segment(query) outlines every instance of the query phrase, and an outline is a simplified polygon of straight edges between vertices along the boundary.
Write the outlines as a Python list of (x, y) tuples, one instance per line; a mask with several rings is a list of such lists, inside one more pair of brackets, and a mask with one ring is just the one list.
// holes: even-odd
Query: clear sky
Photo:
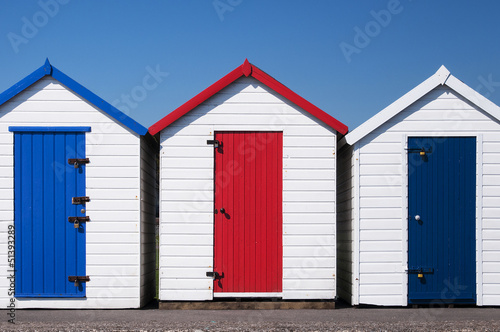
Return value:
[[(248, 59), (294, 91), (353, 129), (434, 73), (443, 64), (458, 78), (496, 103), (500, 105), (500, 1), (464, 1), (388, 0), (377, 1), (303, 0), (143, 0), (139, 1), (123, 0), (39, 0), (0, 0), (0, 91), (5, 90), (43, 64), (46, 57), (60, 70), (107, 101), (114, 104), (144, 126), (148, 127)], [(153, 71), (157, 80), (149, 78)]]

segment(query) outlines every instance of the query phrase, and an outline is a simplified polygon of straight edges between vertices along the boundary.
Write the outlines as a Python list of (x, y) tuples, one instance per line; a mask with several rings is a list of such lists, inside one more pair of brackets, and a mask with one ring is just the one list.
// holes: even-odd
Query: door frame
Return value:
[[(283, 252), (284, 242), (284, 230), (283, 209), (283, 195), (282, 198), (281, 202), (282, 208), (282, 216), (281, 224), (282, 222), (281, 241), (282, 249), (281, 262), (282, 266), (281, 281), (281, 292), (215, 292), (215, 287), (211, 287), (212, 300), (215, 298), (247, 298), (251, 297), (260, 298), (282, 298), (284, 293), (284, 275), (283, 271), (284, 267), (284, 256)], [(284, 145), (285, 129), (281, 128), (267, 129), (235, 129), (225, 128), (215, 129), (214, 127), (209, 139), (216, 140), (216, 133), (225, 132), (238, 132), (242, 133), (249, 132), (258, 132), (265, 133), (270, 132), (281, 133), (282, 137), (282, 149), (284, 149)], [(212, 166), (213, 176), (213, 187), (212, 200), (211, 202), (214, 209), (215, 207), (216, 173), (216, 147), (213, 150), (213, 162)], [(214, 240), (212, 247), (212, 266), (215, 266), (215, 235), (216, 217), (213, 213), (213, 231), (212, 236)], [(282, 191), (282, 196), (283, 194), (283, 180), (284, 155), (282, 150), (282, 167), (281, 171)]]
[(476, 305), (481, 306), (483, 302), (482, 254), (482, 204), (483, 196), (482, 189), (483, 167), (482, 151), (483, 143), (483, 136), (481, 133), (459, 132), (417, 132), (409, 134), (404, 134), (401, 141), (402, 173), (402, 182), (401, 186), (402, 192), (402, 207), (401, 211), (402, 229), (402, 298), (403, 305), (408, 305), (408, 274), (405, 272), (408, 268), (408, 210), (408, 159), (407, 155), (408, 137), (476, 137), (476, 223), (475, 225), (476, 251), (475, 255), (476, 259)]

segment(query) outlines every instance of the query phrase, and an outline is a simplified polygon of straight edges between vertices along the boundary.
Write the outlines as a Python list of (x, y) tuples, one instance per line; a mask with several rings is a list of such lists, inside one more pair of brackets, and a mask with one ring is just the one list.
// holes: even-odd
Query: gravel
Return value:
[[(7, 317), (0, 324), (0, 331), (197, 331), (362, 331), (500, 331), (500, 308), (423, 308), (419, 309), (405, 308), (357, 308), (346, 307), (333, 310), (227, 310), (223, 311), (195, 310), (160, 310), (156, 309), (136, 310), (16, 310), (16, 324), (7, 323)], [(4, 318), (8, 311), (3, 310)]]

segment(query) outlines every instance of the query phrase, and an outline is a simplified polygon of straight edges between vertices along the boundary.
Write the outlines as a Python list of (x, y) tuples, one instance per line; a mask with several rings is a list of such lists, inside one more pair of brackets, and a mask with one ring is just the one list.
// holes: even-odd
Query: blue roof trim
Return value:
[(51, 75), (52, 71), (50, 64), (47, 59), (44, 65), (40, 67), (30, 74), (24, 78), (2, 93), (0, 95), (0, 106), (6, 102), (31, 85), (43, 77), (47, 75)]
[(9, 128), (8, 128), (10, 132), (91, 132), (91, 127), (41, 127), (25, 126), (27, 127), (21, 126), (9, 126)]
[(42, 66), (4, 92), (0, 94), (0, 106), (18, 94), (31, 85), (45, 76), (51, 76), (82, 97), (104, 112), (136, 133), (140, 135), (146, 135), (149, 130), (137, 122), (81, 85), (51, 65), (48, 59), (47, 59), (43, 66)]

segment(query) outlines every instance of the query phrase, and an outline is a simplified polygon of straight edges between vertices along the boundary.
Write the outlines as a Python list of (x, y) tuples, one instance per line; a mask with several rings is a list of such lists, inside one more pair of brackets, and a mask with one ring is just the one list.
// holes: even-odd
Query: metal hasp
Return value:
[(207, 145), (214, 145), (214, 149), (215, 148), (219, 147), (220, 143), (218, 140), (207, 140)]
[(83, 204), (87, 202), (90, 202), (90, 198), (87, 196), (81, 196), (79, 197), (72, 197), (72, 204), (74, 205)]
[(80, 217), (70, 216), (69, 218), (68, 216), (68, 221), (74, 224), (74, 228), (79, 228), (79, 225), (82, 223), (91, 221), (89, 216), (84, 216)]
[(419, 279), (424, 277), (424, 274), (432, 274), (434, 273), (434, 269), (432, 268), (419, 268), (415, 269), (408, 269), (406, 272), (409, 274), (417, 274)]
[(69, 158), (68, 160), (68, 164), (74, 165), (75, 168), (77, 168), (81, 165), (90, 163), (90, 162), (89, 158)]
[(425, 148), (410, 148), (406, 149), (408, 153), (419, 153), (420, 156), (424, 156), (428, 153), (432, 153), (432, 147), (430, 147), (430, 148), (426, 150)]
[(214, 278), (212, 279), (217, 280), (223, 278), (224, 278), (224, 274), (223, 272), (221, 276), (218, 272), (213, 271), (215, 272), (206, 272), (206, 276), (209, 277)]
[(90, 281), (90, 277), (88, 276), (68, 276), (68, 281), (73, 282), (74, 282), (75, 287), (78, 287), (81, 282), (88, 282)]

